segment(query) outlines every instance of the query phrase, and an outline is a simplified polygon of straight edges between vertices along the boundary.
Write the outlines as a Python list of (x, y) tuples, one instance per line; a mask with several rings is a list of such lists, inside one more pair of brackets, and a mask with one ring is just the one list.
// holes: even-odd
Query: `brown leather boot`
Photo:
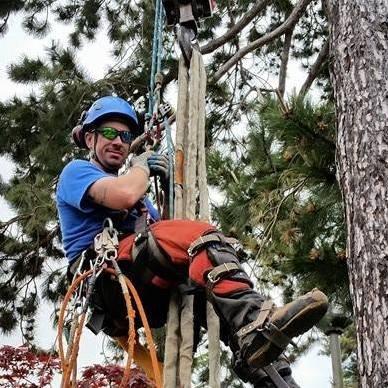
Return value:
[(249, 289), (228, 295), (217, 295), (210, 293), (209, 298), (219, 316), (230, 329), (231, 347), (235, 354), (235, 358), (245, 363), (250, 367), (261, 368), (273, 362), (285, 349), (294, 337), (301, 335), (313, 327), (323, 316), (326, 312), (328, 307), (327, 297), (320, 291), (316, 289), (281, 307), (275, 307), (272, 301), (264, 299), (253, 290)]

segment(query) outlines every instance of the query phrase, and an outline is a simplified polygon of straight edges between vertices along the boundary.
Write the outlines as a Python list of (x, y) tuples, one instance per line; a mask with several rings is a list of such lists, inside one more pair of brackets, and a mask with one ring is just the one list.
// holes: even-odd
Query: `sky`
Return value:
[[(21, 18), (13, 16), (9, 22), (9, 31), (4, 37), (0, 37), (1, 54), (0, 59), (0, 101), (5, 101), (15, 95), (22, 97), (27, 95), (32, 91), (32, 87), (28, 85), (16, 85), (7, 78), (7, 69), (11, 63), (15, 62), (25, 54), (29, 56), (44, 57), (45, 53), (45, 47), (49, 46), (52, 40), (59, 41), (66, 46), (66, 38), (70, 29), (66, 26), (55, 25), (50, 34), (43, 39), (35, 39), (24, 33), (20, 25)], [(327, 388), (331, 386), (331, 366), (329, 357), (319, 355), (320, 346), (314, 346), (310, 352), (295, 363), (292, 368), (295, 378), (302, 388)], [(103, 30), (97, 36), (94, 42), (86, 44), (77, 58), (93, 79), (101, 78), (111, 62), (110, 50), (107, 35)], [(79, 365), (80, 367), (102, 361), (102, 345), (101, 334), (98, 338), (85, 329), (80, 346)], [(39, 313), (37, 336), (40, 346), (48, 349), (53, 345), (56, 335), (55, 331), (51, 329), (50, 316), (52, 312), (51, 306), (43, 305)], [(8, 181), (12, 175), (14, 167), (6, 157), (0, 156), (0, 175), (3, 180)], [(294, 76), (286, 81), (289, 91), (301, 84), (304, 74), (294, 65), (290, 65), (295, 67), (295, 71), (289, 71)], [(11, 336), (0, 336), (0, 344), (21, 345), (21, 336), (19, 332)], [(0, 195), (0, 220), (4, 221), (12, 217), (12, 212)], [(60, 386), (56, 380), (54, 387)]]

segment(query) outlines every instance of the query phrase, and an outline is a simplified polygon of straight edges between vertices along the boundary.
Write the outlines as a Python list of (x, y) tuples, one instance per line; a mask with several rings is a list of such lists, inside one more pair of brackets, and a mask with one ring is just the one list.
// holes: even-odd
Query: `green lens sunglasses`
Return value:
[(113, 140), (117, 137), (119, 136), (122, 142), (128, 144), (129, 144), (133, 141), (135, 136), (134, 135), (131, 131), (120, 131), (114, 128), (110, 127), (102, 127), (104, 128), (100, 128), (96, 129), (96, 132), (99, 133), (105, 138), (112, 141)]

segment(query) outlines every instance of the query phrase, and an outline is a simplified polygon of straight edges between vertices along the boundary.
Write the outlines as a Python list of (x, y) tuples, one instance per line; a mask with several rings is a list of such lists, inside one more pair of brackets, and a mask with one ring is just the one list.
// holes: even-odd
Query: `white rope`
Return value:
[[(193, 50), (189, 75), (182, 56), (179, 62), (177, 115), (176, 130), (175, 212), (174, 218), (209, 220), (209, 211), (206, 166), (205, 137), (205, 111), (206, 73), (201, 54), (197, 50)], [(170, 302), (166, 339), (166, 345), (164, 369), (164, 388), (171, 388), (181, 387), (190, 388), (191, 384), (193, 337), (193, 296), (183, 295), (181, 299), (181, 307), (176, 307), (180, 297), (174, 295)], [(209, 345), (209, 387), (214, 388), (219, 388), (220, 353), (219, 344), (219, 322), (212, 306), (208, 303), (207, 310)], [(179, 321), (181, 329), (179, 333), (176, 325)], [(199, 198), (199, 210), (197, 213), (197, 202)]]
[(171, 294), (167, 322), (167, 326), (165, 344), (164, 369), (163, 376), (163, 387), (168, 388), (179, 387), (178, 380), (177, 367), (179, 360), (179, 327), (180, 329), (179, 314), (180, 296), (177, 292)]

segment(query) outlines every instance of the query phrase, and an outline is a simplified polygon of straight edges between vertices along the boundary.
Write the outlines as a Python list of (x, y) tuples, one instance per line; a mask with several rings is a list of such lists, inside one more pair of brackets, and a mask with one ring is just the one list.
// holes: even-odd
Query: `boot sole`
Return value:
[[(290, 338), (290, 343), (293, 337), (296, 337), (310, 330), (325, 314), (329, 304), (323, 300), (311, 303), (307, 306), (286, 323), (287, 324), (278, 329)], [(268, 339), (268, 342), (259, 348), (256, 352), (251, 355), (247, 361), (248, 365), (257, 368), (261, 368), (275, 361), (283, 352), (286, 348), (280, 348)]]

